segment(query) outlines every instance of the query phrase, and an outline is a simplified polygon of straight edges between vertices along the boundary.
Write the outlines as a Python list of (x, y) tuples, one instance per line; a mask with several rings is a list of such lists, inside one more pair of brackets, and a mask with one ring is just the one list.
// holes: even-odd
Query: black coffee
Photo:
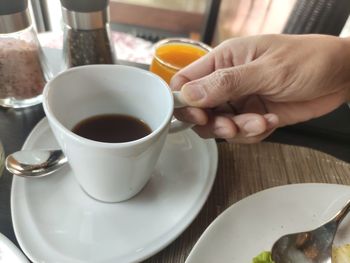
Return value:
[(144, 137), (151, 133), (152, 131), (148, 125), (139, 119), (131, 116), (118, 114), (106, 114), (104, 115), (99, 115), (88, 118), (82, 121), (75, 125), (72, 131), (76, 134), (89, 139), (102, 142), (115, 143), (127, 142), (139, 139)]

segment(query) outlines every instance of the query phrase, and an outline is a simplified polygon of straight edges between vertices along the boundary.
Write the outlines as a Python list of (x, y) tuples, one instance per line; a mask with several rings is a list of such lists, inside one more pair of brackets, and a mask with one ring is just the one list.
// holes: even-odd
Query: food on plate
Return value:
[[(341, 246), (332, 248), (332, 263), (350, 263), (350, 244), (348, 244)], [(271, 252), (267, 251), (261, 252), (258, 256), (254, 257), (252, 263), (274, 263), (274, 262), (271, 257)]]
[(333, 247), (332, 250), (332, 263), (350, 263), (350, 244), (348, 244), (338, 247)]
[(271, 257), (271, 252), (267, 251), (265, 251), (261, 253), (257, 256), (253, 258), (253, 262), (251, 263), (274, 263)]

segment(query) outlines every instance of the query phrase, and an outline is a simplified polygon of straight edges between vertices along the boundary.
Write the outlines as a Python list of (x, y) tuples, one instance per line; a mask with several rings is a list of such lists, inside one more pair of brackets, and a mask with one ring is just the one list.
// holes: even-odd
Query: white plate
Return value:
[[(194, 247), (185, 263), (251, 263), (253, 258), (261, 252), (271, 250), (272, 244), (282, 235), (289, 233), (313, 229), (332, 217), (346, 202), (350, 197), (350, 186), (327, 184), (296, 184), (272, 188), (252, 195), (234, 204), (221, 214), (205, 231)], [(350, 216), (345, 218), (338, 230), (335, 241), (335, 245), (350, 243)]]
[[(133, 262), (142, 260), (156, 253), (167, 245), (183, 232), (196, 216), (205, 202), (212, 187), (215, 177), (217, 165), (217, 148), (214, 140), (202, 140), (190, 130), (176, 135), (169, 135), (165, 146), (152, 178), (143, 190), (137, 196), (126, 202), (111, 204), (99, 202), (90, 198), (83, 192), (74, 178), (69, 166), (65, 167), (52, 176), (39, 179), (29, 179), (14, 177), (12, 185), (11, 200), (12, 216), (15, 233), (21, 248), (30, 259), (35, 262), (106, 262)], [(24, 149), (41, 148), (53, 148), (58, 147), (49, 127), (46, 118), (34, 128), (23, 147)]]

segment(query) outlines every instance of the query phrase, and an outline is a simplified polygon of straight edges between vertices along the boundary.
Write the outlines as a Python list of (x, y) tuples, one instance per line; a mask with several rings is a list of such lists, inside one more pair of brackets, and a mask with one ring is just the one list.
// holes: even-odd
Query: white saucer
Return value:
[[(167, 141), (152, 178), (143, 190), (136, 197), (122, 203), (108, 204), (96, 201), (87, 196), (81, 189), (75, 180), (69, 166), (65, 167), (52, 176), (39, 179), (29, 179), (14, 177), (12, 185), (11, 200), (12, 219), (16, 236), (23, 251), (33, 262), (85, 262), (108, 262), (119, 263), (140, 261), (149, 257), (159, 251), (181, 234), (197, 215), (207, 198), (214, 182), (217, 166), (217, 148), (214, 140), (201, 140), (193, 131), (188, 131), (168, 136)], [(45, 118), (33, 130), (24, 144), (23, 149), (53, 148), (58, 147)]]
[[(297, 184), (277, 187), (262, 191), (248, 197), (234, 204), (226, 210), (212, 222), (202, 235), (192, 250), (185, 263), (225, 263), (252, 262), (253, 257), (257, 256), (261, 252), (271, 250), (273, 243), (280, 237), (288, 233), (304, 231), (316, 228), (328, 220), (332, 218), (339, 209), (343, 207), (350, 198), (350, 187), (345, 185), (325, 184)], [(341, 224), (337, 232), (334, 242), (335, 247), (350, 243), (350, 215)]]
[(5, 263), (7, 262), (12, 263), (28, 263), (28, 261), (26, 258), (17, 246), (5, 236), (4, 235), (0, 233), (0, 262)]

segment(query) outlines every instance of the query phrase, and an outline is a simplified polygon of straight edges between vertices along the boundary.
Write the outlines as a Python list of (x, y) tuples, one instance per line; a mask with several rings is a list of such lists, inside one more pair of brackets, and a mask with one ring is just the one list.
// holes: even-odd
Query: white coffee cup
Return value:
[[(133, 67), (118, 65), (89, 65), (70, 69), (58, 75), (46, 84), (43, 94), (43, 106), (51, 128), (60, 146), (67, 157), (69, 163), (78, 182), (88, 195), (98, 200), (109, 202), (117, 202), (126, 200), (139, 193), (150, 179), (168, 133), (178, 131), (190, 126), (178, 121), (172, 121), (174, 102), (178, 106), (185, 106), (179, 99), (178, 93), (173, 94), (166, 83), (158, 76), (148, 71)], [(149, 135), (137, 140), (120, 143), (108, 143), (95, 141), (79, 136), (71, 131), (76, 124), (90, 117), (105, 114), (121, 114), (130, 115), (142, 120), (149, 125), (152, 131)]]

